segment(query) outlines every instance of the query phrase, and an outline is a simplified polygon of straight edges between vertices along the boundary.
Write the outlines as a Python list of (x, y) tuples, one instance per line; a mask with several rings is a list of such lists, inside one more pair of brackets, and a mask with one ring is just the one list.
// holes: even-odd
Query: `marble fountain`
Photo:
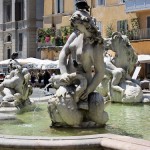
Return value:
[[(34, 91), (29, 83), (30, 75), (28, 69), (22, 67), (17, 60), (17, 53), (13, 53), (9, 65), (11, 72), (0, 85), (0, 89), (2, 97), (0, 111), (0, 149), (5, 150), (13, 149), (20, 150), (24, 150), (65, 149), (74, 150), (81, 149), (92, 150), (90, 149), (99, 150), (101, 149), (106, 150), (150, 150), (150, 122), (149, 117), (150, 113), (149, 102), (144, 103), (143, 94), (141, 88), (136, 80), (132, 79), (130, 75), (133, 71), (137, 61), (137, 56), (134, 51), (127, 36), (117, 32), (113, 33), (112, 37), (106, 39), (102, 38), (101, 33), (97, 28), (95, 18), (91, 17), (88, 12), (88, 4), (83, 0), (76, 3), (78, 10), (71, 16), (70, 21), (75, 31), (70, 36), (60, 53), (59, 58), (59, 65), (61, 74), (53, 76), (48, 80), (56, 91), (54, 95), (43, 97), (39, 93), (39, 97), (31, 98)], [(117, 54), (113, 57), (107, 52), (109, 48)]]

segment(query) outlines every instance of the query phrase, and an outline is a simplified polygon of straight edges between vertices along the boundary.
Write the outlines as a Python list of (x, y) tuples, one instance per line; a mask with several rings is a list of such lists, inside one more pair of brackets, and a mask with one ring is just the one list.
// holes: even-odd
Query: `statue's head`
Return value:
[(89, 36), (87, 37), (101, 37), (101, 34), (96, 25), (96, 19), (90, 16), (90, 15), (87, 11), (81, 10), (77, 10), (71, 17), (70, 19), (72, 27), (76, 30), (80, 31), (81, 33), (85, 33), (85, 34)]
[(13, 59), (15, 60), (11, 59), (9, 63), (9, 69), (12, 70), (17, 69), (22, 70), (20, 69), (22, 68), (20, 64), (17, 60)]
[(14, 52), (11, 56), (11, 60), (12, 58), (13, 60), (18, 58), (18, 52)]
[(30, 71), (26, 68), (23, 68), (22, 71), (23, 75), (30, 73), (28, 72)]
[(70, 19), (71, 23), (72, 26), (77, 29), (81, 31), (81, 33), (83, 29), (81, 28), (85, 28), (90, 31), (91, 29), (91, 31), (94, 30), (94, 31), (98, 29), (97, 28), (96, 23), (95, 23), (93, 18), (90, 16), (88, 12), (84, 11), (81, 11), (79, 10), (77, 11), (72, 15)]
[(76, 0), (76, 4), (75, 4), (77, 8), (77, 9), (82, 10), (84, 10), (89, 11), (89, 7), (90, 8), (86, 0)]
[(111, 42), (112, 50), (116, 52), (120, 52), (122, 48), (123, 49), (127, 49), (125, 50), (132, 49), (132, 51), (134, 51), (128, 38), (126, 35), (123, 35), (119, 32), (115, 32), (112, 34), (112, 39), (111, 40), (112, 44)]
[(118, 32), (114, 32), (112, 35), (111, 42), (111, 50), (115, 52), (115, 56), (113, 60), (113, 63), (117, 66), (123, 68), (123, 69), (128, 70), (128, 73), (132, 73), (132, 72), (137, 61), (137, 55), (128, 38), (126, 35), (122, 35), (122, 34)]
[(28, 69), (27, 68), (23, 68), (22, 71), (23, 76), (24, 74), (25, 83), (28, 83), (31, 78), (31, 76)]

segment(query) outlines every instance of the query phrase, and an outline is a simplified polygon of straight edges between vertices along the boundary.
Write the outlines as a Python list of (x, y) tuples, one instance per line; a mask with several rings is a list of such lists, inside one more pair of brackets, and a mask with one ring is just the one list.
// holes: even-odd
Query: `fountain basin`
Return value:
[[(108, 112), (110, 119), (106, 125), (105, 129), (69, 129), (59, 128), (57, 129), (53, 128), (49, 128), (50, 123), (50, 119), (47, 112), (46, 107), (47, 109), (47, 103), (43, 103), (39, 100), (36, 104), (37, 106), (35, 110), (30, 112), (25, 112), (20, 115), (19, 113), (19, 118), (22, 118), (22, 121), (14, 123), (13, 120), (7, 121), (1, 121), (2, 125), (0, 131), (0, 149), (5, 150), (13, 149), (14, 150), (41, 150), (52, 149), (65, 150), (67, 149), (72, 150), (77, 149), (75, 150), (81, 149), (80, 150), (84, 149), (89, 150), (101, 150), (99, 149), (108, 150), (118, 150), (142, 150), (140, 149), (149, 150), (150, 148), (150, 136), (148, 128), (149, 128), (149, 119), (147, 116), (149, 116), (149, 105), (139, 104), (126, 105), (122, 104), (110, 104), (106, 107), (106, 111)], [(139, 133), (137, 126), (140, 127), (147, 132)], [(133, 128), (128, 126), (128, 125), (132, 123), (134, 131), (128, 129)], [(7, 123), (9, 122), (13, 127), (7, 128)], [(8, 132), (15, 129), (17, 130), (14, 133)], [(44, 124), (39, 123), (37, 126), (37, 120), (42, 122)], [(147, 118), (145, 124), (141, 119), (145, 120)], [(124, 131), (126, 127), (129, 131)], [(38, 111), (38, 106), (40, 108), (38, 113), (37, 109)], [(46, 126), (44, 130), (43, 125)], [(30, 134), (32, 136), (25, 136)], [(140, 126), (137, 125), (138, 121)], [(26, 119), (30, 119), (27, 122)], [(3, 123), (5, 127), (3, 129)], [(123, 129), (122, 126), (126, 126)], [(42, 109), (45, 111), (43, 113)], [(147, 114), (145, 116), (142, 114)], [(23, 136), (18, 136), (20, 135), (25, 135)], [(33, 121), (33, 124), (30, 123)], [(131, 121), (130, 123), (127, 121)], [(42, 127), (38, 127), (41, 125)], [(115, 135), (120, 134), (122, 135)], [(112, 132), (109, 131), (112, 130)]]
[[(91, 135), (98, 134), (115, 134), (129, 136), (136, 138), (144, 139), (146, 140), (150, 140), (150, 129), (149, 131), (150, 123), (149, 117), (150, 115), (150, 109), (149, 105), (139, 104), (126, 105), (122, 104), (111, 103), (104, 109), (108, 112), (109, 118), (109, 120), (104, 128), (50, 128), (51, 121), (49, 115), (47, 111), (47, 103), (36, 103), (34, 109), (35, 110), (30, 111), (24, 110), (24, 112), (18, 112), (14, 120), (13, 119), (7, 120), (1, 120), (0, 123), (0, 134), (11, 135), (16, 136), (41, 136), (52, 137), (73, 136)], [(12, 115), (12, 112), (7, 115), (9, 116)]]

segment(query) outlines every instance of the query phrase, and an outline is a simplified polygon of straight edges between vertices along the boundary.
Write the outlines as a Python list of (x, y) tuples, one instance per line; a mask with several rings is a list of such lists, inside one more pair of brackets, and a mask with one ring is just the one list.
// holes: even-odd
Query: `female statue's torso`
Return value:
[[(77, 36), (74, 40), (69, 46), (70, 51), (71, 55), (71, 63), (74, 59), (80, 66), (81, 64), (80, 68), (81, 67), (84, 69), (79, 73), (81, 73), (85, 72), (86, 74), (85, 75), (88, 80), (89, 81), (90, 81), (92, 77), (91, 74), (91, 68), (94, 63), (94, 58), (93, 53), (94, 49), (93, 45), (91, 45), (85, 38), (84, 40), (83, 34), (81, 34)], [(76, 68), (73, 66), (74, 70), (75, 72), (76, 70)], [(73, 65), (73, 64), (74, 63), (70, 64), (71, 65)], [(72, 71), (73, 73), (73, 70)]]

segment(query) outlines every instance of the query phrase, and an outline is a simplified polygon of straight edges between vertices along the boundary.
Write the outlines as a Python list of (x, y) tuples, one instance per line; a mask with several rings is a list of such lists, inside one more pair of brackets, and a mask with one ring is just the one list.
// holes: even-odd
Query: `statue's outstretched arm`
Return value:
[(14, 77), (15, 73), (15, 70), (12, 70), (9, 75), (8, 75), (4, 78), (8, 79), (12, 79), (10, 78)]

